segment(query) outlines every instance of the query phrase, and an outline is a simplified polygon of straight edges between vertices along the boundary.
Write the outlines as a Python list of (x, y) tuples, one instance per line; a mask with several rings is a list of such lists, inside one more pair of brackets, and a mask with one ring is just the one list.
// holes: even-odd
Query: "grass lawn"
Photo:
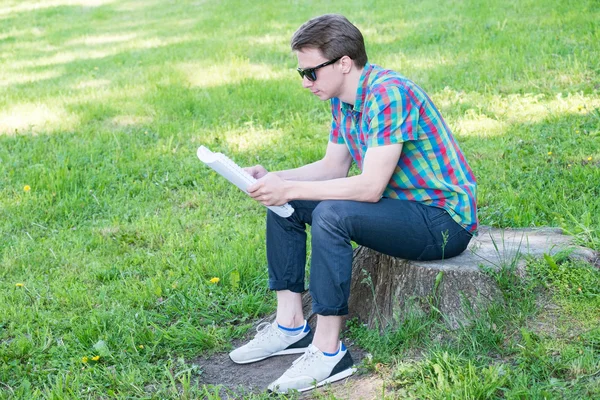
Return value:
[[(0, 3), (0, 399), (219, 398), (219, 388), (199, 386), (197, 356), (230, 350), (230, 341), (245, 334), (256, 318), (272, 311), (275, 302), (268, 290), (264, 238), (264, 209), (198, 162), (194, 151), (200, 144), (229, 155), (241, 165), (261, 164), (272, 170), (296, 167), (320, 159), (327, 143), (330, 114), (328, 107), (302, 88), (288, 38), (308, 18), (328, 12), (343, 13), (362, 30), (371, 62), (400, 71), (427, 91), (447, 119), (478, 178), (480, 223), (500, 227), (560, 226), (584, 245), (600, 251), (600, 4), (597, 0), (391, 1), (298, 1), (4, 0)], [(492, 308), (471, 327), (450, 332), (433, 316), (412, 316), (396, 330), (380, 335), (351, 322), (348, 334), (374, 355), (363, 367), (388, 379), (395, 397), (472, 399), (495, 398), (525, 399), (600, 398), (600, 273), (597, 268), (563, 259), (531, 260), (527, 279), (517, 279), (508, 270), (495, 274), (504, 292), (506, 307)]]

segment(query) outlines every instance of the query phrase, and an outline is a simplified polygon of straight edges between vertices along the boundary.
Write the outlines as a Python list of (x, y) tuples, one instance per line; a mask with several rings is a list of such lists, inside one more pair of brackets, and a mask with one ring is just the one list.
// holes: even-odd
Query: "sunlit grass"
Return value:
[[(503, 95), (456, 91), (448, 87), (440, 92), (433, 95), (433, 99), (446, 112), (453, 127), (458, 134), (481, 136), (498, 135), (505, 135), (511, 125), (540, 123), (557, 116), (588, 117), (595, 118), (595, 110), (600, 109), (600, 97), (593, 95), (586, 95), (580, 92), (563, 94), (559, 93), (553, 96), (533, 93)], [(593, 135), (600, 135), (600, 126), (592, 124), (586, 133)], [(567, 134), (575, 133), (575, 129)], [(461, 111), (455, 116), (457, 110)]]
[(107, 4), (113, 3), (116, 0), (43, 0), (23, 2), (11, 0), (6, 0), (0, 10), (0, 16), (4, 15), (9, 16), (14, 13), (22, 12), (33, 11), (62, 6), (75, 6), (96, 7)]
[(27, 103), (13, 106), (9, 109), (0, 113), (0, 134), (13, 134), (21, 132), (32, 133), (51, 133), (58, 130), (72, 130), (77, 126), (78, 122), (77, 117), (67, 112), (63, 107), (46, 104), (39, 104)]
[(289, 70), (281, 68), (276, 68), (267, 64), (253, 64), (248, 62), (248, 60), (233, 60), (216, 64), (212, 62), (208, 64), (198, 63), (193, 64), (189, 63), (184, 63), (174, 66), (176, 70), (180, 71), (185, 75), (190, 86), (195, 87), (215, 87), (230, 84), (239, 84), (243, 79), (266, 80), (275, 80), (288, 78)]
[(4, 72), (0, 81), (0, 86), (11, 86), (17, 84), (27, 84), (51, 79), (60, 77), (62, 74), (62, 72), (58, 70), (52, 70), (54, 71), (49, 71), (25, 73), (19, 73), (11, 72), (13, 73)]

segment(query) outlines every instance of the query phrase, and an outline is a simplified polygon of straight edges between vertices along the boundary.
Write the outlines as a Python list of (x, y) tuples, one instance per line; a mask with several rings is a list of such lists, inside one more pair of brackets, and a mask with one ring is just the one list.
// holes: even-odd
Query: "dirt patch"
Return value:
[[(277, 356), (255, 363), (244, 365), (235, 364), (229, 358), (228, 353), (218, 353), (206, 358), (194, 359), (194, 363), (200, 366), (202, 373), (199, 378), (199, 384), (221, 386), (223, 390), (223, 398), (242, 398), (246, 395), (262, 393), (266, 391), (268, 385), (282, 375), (300, 355)], [(324, 393), (332, 394), (338, 398), (357, 400), (362, 399), (366, 400), (381, 398), (382, 391), (384, 384), (381, 379), (372, 374), (366, 374), (359, 369), (357, 373), (345, 380), (337, 382), (329, 386), (314, 391), (310, 391), (298, 397), (300, 399), (310, 399)], [(350, 351), (356, 366), (361, 363), (366, 354), (364, 350), (348, 342), (344, 342)]]
[(370, 400), (383, 399), (389, 392), (385, 386), (385, 382), (379, 377), (372, 374), (355, 375), (345, 381), (307, 393), (299, 399), (321, 399), (325, 396), (330, 395), (337, 399), (352, 400)]

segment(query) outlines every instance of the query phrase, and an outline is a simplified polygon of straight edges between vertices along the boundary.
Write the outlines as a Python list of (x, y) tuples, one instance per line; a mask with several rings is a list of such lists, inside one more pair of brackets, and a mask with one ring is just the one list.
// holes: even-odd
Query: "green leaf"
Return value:
[(558, 267), (555, 261), (552, 256), (548, 255), (549, 254), (544, 253), (544, 258), (547, 263), (551, 268), (553, 271), (557, 271), (558, 269)]
[(110, 351), (105, 341), (103, 340), (99, 340), (93, 347), (99, 356), (103, 357), (107, 357), (110, 355)]
[(237, 290), (239, 287), (240, 280), (240, 276), (239, 271), (235, 270), (236, 271), (231, 272), (229, 277), (230, 281), (230, 284), (233, 289)]

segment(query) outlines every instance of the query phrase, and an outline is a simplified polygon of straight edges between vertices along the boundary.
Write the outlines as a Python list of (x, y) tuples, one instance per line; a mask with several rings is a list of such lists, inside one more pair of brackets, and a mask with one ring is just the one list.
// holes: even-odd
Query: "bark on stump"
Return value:
[[(373, 328), (377, 326), (381, 329), (399, 319), (408, 311), (427, 312), (432, 303), (428, 299), (435, 299), (435, 305), (451, 328), (456, 328), (462, 323), (468, 323), (471, 310), (476, 314), (491, 302), (502, 301), (502, 296), (493, 278), (481, 269), (486, 268), (496, 270), (508, 265), (522, 272), (527, 256), (539, 257), (569, 251), (569, 257), (582, 259), (599, 266), (599, 254), (589, 249), (574, 245), (570, 236), (563, 235), (560, 229), (547, 228), (541, 229), (497, 229), (482, 227), (465, 252), (457, 257), (439, 261), (410, 261), (387, 256), (365, 247), (359, 247), (354, 251), (353, 274), (349, 304), (350, 318), (355, 317)], [(310, 315), (310, 296), (307, 292), (303, 298), (306, 315)]]

